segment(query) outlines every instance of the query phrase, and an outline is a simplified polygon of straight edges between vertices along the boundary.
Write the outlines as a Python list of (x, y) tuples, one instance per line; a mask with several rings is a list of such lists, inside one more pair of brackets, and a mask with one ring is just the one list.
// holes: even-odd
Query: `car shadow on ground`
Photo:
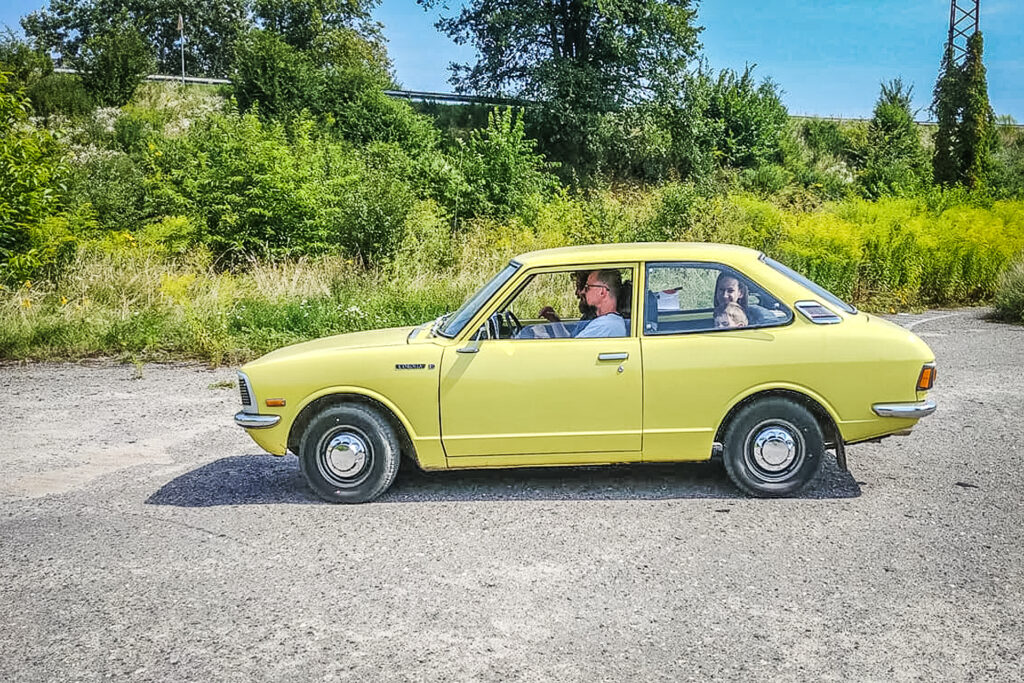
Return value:
[[(588, 467), (426, 472), (404, 463), (393, 486), (376, 502), (389, 503), (444, 501), (566, 500), (623, 500), (734, 499), (746, 497), (733, 486), (719, 461), (697, 463)], [(312, 493), (300, 472), (295, 456), (242, 455), (222, 458), (177, 477), (163, 486), (146, 500), (146, 504), (186, 507), (261, 504), (319, 504), (324, 503)], [(795, 497), (801, 499), (837, 499), (858, 497), (861, 493), (859, 484), (848, 471), (839, 470), (833, 457), (827, 456), (817, 479)]]

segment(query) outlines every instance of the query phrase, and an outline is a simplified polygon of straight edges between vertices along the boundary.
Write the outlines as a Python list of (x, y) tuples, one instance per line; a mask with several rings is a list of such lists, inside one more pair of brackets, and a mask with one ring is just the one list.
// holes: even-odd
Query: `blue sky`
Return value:
[[(949, 21), (949, 0), (771, 0), (704, 0), (699, 7), (698, 23), (706, 28), (701, 36), (703, 53), (713, 68), (742, 69), (745, 64), (755, 64), (758, 77), (770, 77), (782, 87), (784, 101), (792, 114), (855, 117), (869, 117), (882, 82), (897, 77), (914, 86), (914, 104), (925, 119)], [(375, 15), (385, 26), (389, 53), (394, 63), (397, 79), (406, 89), (448, 92), (448, 62), (473, 60), (473, 49), (457, 46), (433, 28), (437, 13), (427, 13), (412, 0), (383, 0)], [(981, 27), (986, 39), (986, 62), (991, 103), (997, 114), (1009, 114), (1024, 124), (1024, 3), (1019, 0), (981, 0)], [(0, 23), (16, 27), (19, 17), (46, 4), (41, 0), (6, 0), (0, 10)]]

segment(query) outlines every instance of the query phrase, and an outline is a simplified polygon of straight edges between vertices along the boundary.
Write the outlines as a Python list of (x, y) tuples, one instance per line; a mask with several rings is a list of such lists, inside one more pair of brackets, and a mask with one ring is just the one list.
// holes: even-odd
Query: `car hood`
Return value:
[(410, 333), (417, 327), (407, 326), (342, 334), (291, 345), (271, 352), (249, 363), (245, 367), (253, 367), (266, 363), (320, 353), (363, 348), (375, 348), (407, 344)]

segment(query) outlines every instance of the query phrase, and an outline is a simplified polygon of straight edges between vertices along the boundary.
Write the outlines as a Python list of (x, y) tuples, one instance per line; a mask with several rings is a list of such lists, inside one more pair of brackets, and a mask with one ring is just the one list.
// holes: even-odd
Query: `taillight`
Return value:
[(917, 391), (928, 391), (933, 387), (936, 371), (936, 367), (934, 363), (930, 363), (923, 366), (919, 375), (917, 386)]

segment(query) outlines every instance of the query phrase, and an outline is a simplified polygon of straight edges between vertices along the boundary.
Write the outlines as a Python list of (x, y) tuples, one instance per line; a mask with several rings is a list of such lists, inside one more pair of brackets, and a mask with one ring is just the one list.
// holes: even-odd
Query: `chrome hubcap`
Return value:
[(349, 482), (363, 471), (369, 459), (369, 449), (363, 436), (352, 431), (343, 431), (333, 436), (326, 446), (321, 459), (322, 467), (326, 469), (326, 473), (331, 479)]
[(758, 432), (753, 441), (753, 458), (758, 467), (762, 470), (769, 473), (777, 473), (782, 472), (789, 468), (797, 458), (798, 452), (795, 438), (787, 429), (777, 426), (772, 426)]

